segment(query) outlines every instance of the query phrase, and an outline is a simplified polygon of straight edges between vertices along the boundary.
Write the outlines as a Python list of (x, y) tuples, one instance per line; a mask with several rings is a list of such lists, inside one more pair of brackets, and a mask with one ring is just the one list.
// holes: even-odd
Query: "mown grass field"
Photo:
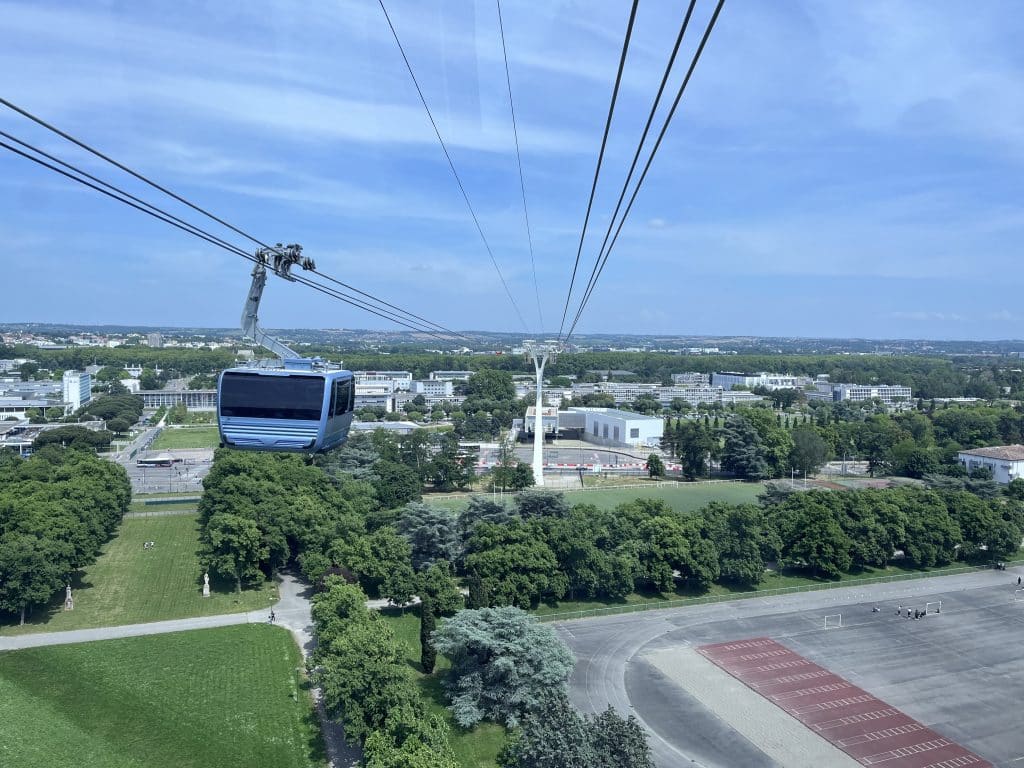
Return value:
[[(50, 606), (36, 606), (24, 627), (17, 627), (17, 617), (5, 617), (6, 622), (0, 625), (0, 634), (57, 631), (247, 611), (268, 607), (277, 597), (276, 585), (268, 581), (261, 589), (244, 590), (240, 595), (233, 591), (233, 585), (212, 583), (212, 597), (202, 598), (202, 572), (198, 557), (198, 520), (193, 513), (172, 516), (124, 519), (116, 537), (106, 545), (99, 559), (73, 584), (75, 608), (72, 612), (63, 612), (63, 592), (55, 596)], [(155, 541), (154, 548), (144, 549), (145, 541)]]
[(326, 765), (317, 719), (301, 673), (301, 655), (288, 631), (262, 624), (231, 627), (0, 653), (0, 764), (6, 768), (315, 768)]
[[(652, 483), (646, 486), (635, 488), (617, 488), (613, 487), (590, 490), (572, 490), (563, 492), (570, 504), (592, 504), (603, 509), (609, 509), (638, 498), (661, 499), (678, 512), (690, 512), (698, 509), (715, 500), (735, 504), (755, 502), (764, 487), (758, 483), (719, 483), (667, 484)], [(466, 498), (432, 498), (427, 494), (423, 499), (426, 503), (435, 504), (453, 510), (460, 510), (468, 503)]]
[(394, 632), (397, 639), (405, 649), (408, 663), (413, 670), (428, 712), (444, 715), (451, 730), (451, 744), (462, 768), (495, 768), (497, 756), (505, 741), (505, 728), (499, 725), (485, 722), (471, 731), (460, 728), (452, 719), (446, 705), (446, 700), (441, 684), (441, 678), (450, 665), (447, 658), (439, 654), (433, 675), (424, 675), (420, 666), (420, 648), (419, 637), (420, 621), (417, 609), (408, 609), (403, 613), (393, 610), (384, 611), (382, 615)]
[(154, 451), (173, 449), (184, 449), (215, 448), (219, 442), (219, 433), (216, 426), (201, 426), (199, 427), (185, 427), (179, 428), (165, 427), (153, 443), (150, 449)]

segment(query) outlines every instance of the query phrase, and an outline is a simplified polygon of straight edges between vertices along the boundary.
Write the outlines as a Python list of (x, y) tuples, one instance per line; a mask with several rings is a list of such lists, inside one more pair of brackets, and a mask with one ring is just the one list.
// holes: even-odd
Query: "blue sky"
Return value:
[[(1024, 6), (1017, 2), (729, 0), (578, 332), (946, 338), (1023, 338), (1024, 212)], [(6, 44), (0, 49), (0, 93), (268, 241), (300, 242), (322, 271), (451, 328), (523, 331), (478, 237), (376, 2), (185, 2), (174, 3), (0, 3)], [(393, 0), (388, 7), (499, 262), (532, 334), (553, 333), (561, 317), (628, 12), (628, 2), (574, 0), (502, 3), (544, 319), (539, 321), (523, 221), (495, 3)], [(0, 154), (0, 226), (6, 287), (0, 320), (18, 321), (234, 326), (248, 285), (247, 263), (6, 153)], [(580, 270), (589, 273), (684, 9), (680, 0), (643, 0)], [(395, 327), (302, 287), (271, 281), (261, 315), (269, 327)], [(142, 193), (136, 186), (7, 110), (0, 110), (0, 128)], [(712, 10), (712, 1), (699, 0), (688, 53)]]

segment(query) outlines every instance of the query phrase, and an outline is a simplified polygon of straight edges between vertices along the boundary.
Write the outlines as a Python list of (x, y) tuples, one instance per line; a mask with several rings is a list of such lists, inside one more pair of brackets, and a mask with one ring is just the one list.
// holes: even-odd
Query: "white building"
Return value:
[(1013, 480), (1024, 477), (1024, 445), (1014, 444), (1015, 445), (989, 447), (973, 449), (958, 452), (958, 461), (969, 471), (983, 466), (991, 469), (995, 481), (1002, 484), (1007, 484)]
[(609, 408), (580, 408), (575, 407), (567, 409), (569, 413), (583, 413), (583, 439), (599, 445), (625, 447), (657, 447), (663, 434), (664, 421), (661, 417), (650, 416)]
[(672, 373), (671, 378), (674, 385), (707, 386), (710, 384), (710, 375), (705, 373), (693, 372), (686, 372), (682, 373)]
[(358, 385), (363, 384), (376, 384), (389, 382), (393, 383), (392, 391), (409, 391), (413, 379), (412, 373), (407, 371), (354, 371), (353, 375), (357, 388), (358, 394)]
[(878, 399), (889, 405), (899, 402), (909, 402), (912, 398), (912, 391), (910, 387), (901, 385), (864, 385), (845, 383), (838, 383), (834, 384), (826, 381), (817, 381), (816, 390), (808, 393), (808, 398), (812, 399), (838, 402), (843, 401), (860, 402), (874, 399)]
[(434, 380), (463, 381), (467, 381), (473, 376), (473, 371), (447, 370), (432, 371), (429, 375), (429, 379)]
[(91, 400), (91, 377), (88, 373), (72, 370), (64, 371), (62, 382), (63, 386), (62, 394), (64, 402), (67, 403), (70, 411), (76, 411)]
[(421, 394), (426, 396), (449, 397), (453, 395), (454, 390), (454, 386), (451, 380), (431, 380), (412, 380), (409, 391), (414, 394)]
[(726, 390), (730, 390), (735, 386), (741, 386), (750, 389), (761, 387), (771, 390), (782, 389), (802, 389), (813, 381), (809, 377), (786, 374), (779, 374), (763, 372), (753, 374), (736, 372), (714, 372), (711, 381), (712, 385), (719, 386)]

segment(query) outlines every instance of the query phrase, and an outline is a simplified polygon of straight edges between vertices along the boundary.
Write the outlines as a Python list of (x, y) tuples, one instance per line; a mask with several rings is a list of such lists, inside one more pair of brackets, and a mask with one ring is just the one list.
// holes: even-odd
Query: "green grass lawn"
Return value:
[[(583, 503), (592, 504), (603, 509), (609, 509), (638, 498), (651, 498), (663, 500), (676, 510), (682, 512), (694, 511), (713, 501), (720, 501), (734, 504), (755, 502), (763, 487), (760, 483), (667, 484), (652, 483), (648, 486), (636, 488), (618, 488), (612, 487), (593, 490), (573, 490), (563, 492), (571, 505)], [(467, 503), (466, 498), (450, 498), (434, 499), (425, 494), (424, 502), (454, 510), (461, 510)]]
[[(202, 572), (198, 558), (198, 523), (195, 515), (183, 514), (173, 516), (130, 519), (123, 520), (117, 536), (107, 544), (97, 562), (85, 570), (74, 586), (75, 611), (62, 612), (63, 590), (49, 607), (35, 607), (24, 628), (16, 626), (16, 617), (7, 617), (7, 622), (0, 625), (0, 634), (66, 630), (246, 611), (267, 607), (277, 598), (276, 585), (268, 581), (261, 589), (244, 590), (240, 595), (234, 592), (231, 585), (212, 584), (213, 592), (210, 598), (202, 598)], [(147, 551), (142, 544), (154, 540), (155, 546)]]
[(156, 504), (147, 504), (143, 502), (134, 501), (129, 504), (129, 513), (138, 513), (149, 514), (169, 512), (180, 513), (192, 513), (196, 512), (198, 502), (192, 501), (185, 501), (178, 503)]
[(303, 768), (326, 765), (317, 719), (302, 673), (301, 655), (288, 631), (262, 624), (230, 627), (0, 653), (0, 764), (6, 768), (253, 768)]
[(446, 705), (446, 699), (441, 686), (441, 678), (450, 665), (450, 661), (439, 653), (433, 675), (423, 675), (420, 667), (419, 616), (415, 609), (408, 609), (403, 613), (390, 609), (381, 613), (395, 634), (396, 638), (405, 649), (408, 663), (413, 670), (426, 707), (429, 713), (444, 716), (451, 730), (451, 745), (462, 768), (495, 768), (497, 756), (505, 741), (505, 727), (492, 723), (483, 723), (470, 731), (460, 728), (452, 719)]
[(151, 446), (151, 450), (155, 451), (171, 449), (182, 449), (215, 448), (219, 443), (219, 433), (216, 426), (202, 426), (198, 427), (184, 427), (178, 428), (170, 427), (164, 428)]

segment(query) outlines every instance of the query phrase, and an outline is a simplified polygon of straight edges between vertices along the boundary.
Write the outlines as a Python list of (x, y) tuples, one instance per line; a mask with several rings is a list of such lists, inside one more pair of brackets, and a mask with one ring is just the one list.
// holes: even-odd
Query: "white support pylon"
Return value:
[(527, 356), (534, 362), (536, 374), (536, 392), (534, 426), (534, 441), (532, 467), (535, 486), (540, 487), (544, 485), (543, 468), (543, 442), (544, 438), (543, 429), (543, 374), (545, 365), (549, 360), (553, 360), (560, 346), (556, 341), (537, 342), (533, 340), (525, 340), (523, 345)]

